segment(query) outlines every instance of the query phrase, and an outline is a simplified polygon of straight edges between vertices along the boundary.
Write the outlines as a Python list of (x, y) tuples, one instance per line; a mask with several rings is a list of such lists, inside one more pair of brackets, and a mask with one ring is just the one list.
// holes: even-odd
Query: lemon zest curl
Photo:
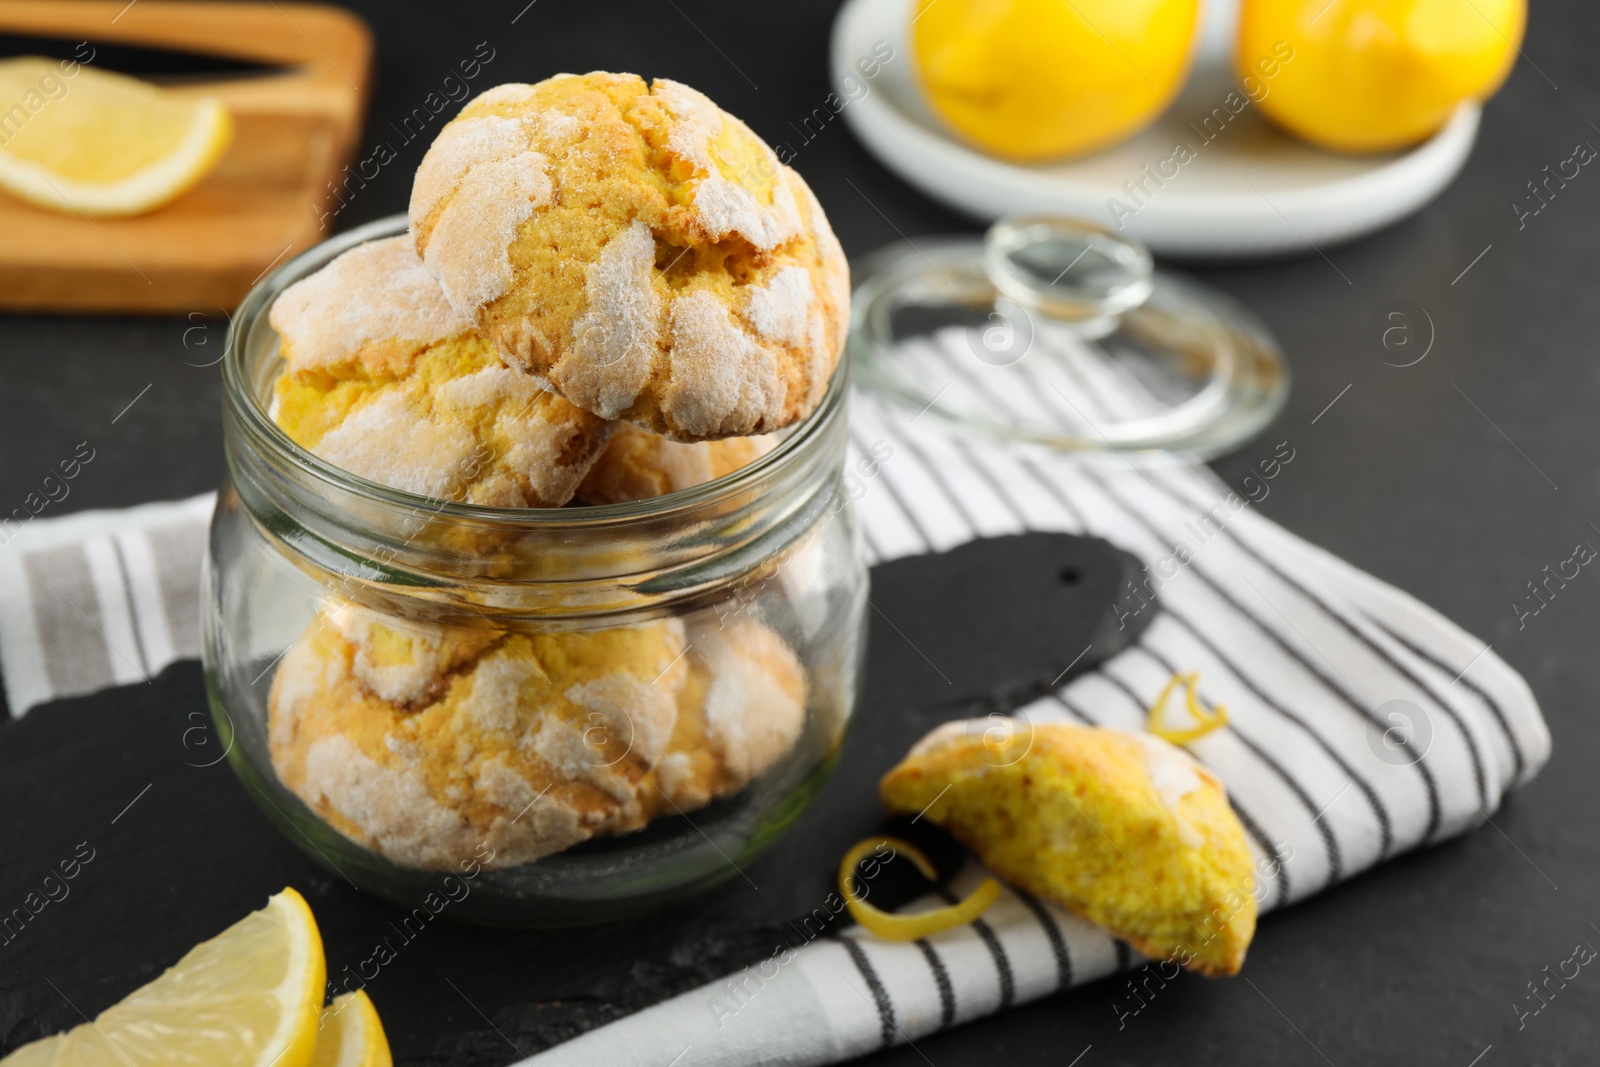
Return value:
[(862, 927), (878, 937), (892, 941), (914, 941), (971, 923), (991, 907), (1000, 895), (1000, 885), (993, 877), (987, 878), (967, 897), (955, 904), (914, 914), (889, 913), (869, 904), (857, 893), (853, 877), (857, 865), (872, 852), (885, 845), (906, 856), (927, 879), (937, 881), (937, 871), (922, 851), (910, 843), (896, 837), (875, 837), (861, 840), (845, 854), (839, 867), (838, 884), (853, 917)]

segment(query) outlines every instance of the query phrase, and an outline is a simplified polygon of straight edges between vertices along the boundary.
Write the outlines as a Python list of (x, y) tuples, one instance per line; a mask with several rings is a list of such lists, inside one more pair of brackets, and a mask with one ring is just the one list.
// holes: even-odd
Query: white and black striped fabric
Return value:
[[(939, 430), (932, 421), (859, 392), (852, 399), (850, 468), (865, 487), (856, 503), (872, 562), (949, 548), (971, 538), (1039, 529), (1097, 534), (1139, 555), (1158, 578), (1160, 610), (1138, 644), (1018, 713), (1035, 722), (1074, 721), (1134, 730), (1174, 673), (1199, 671), (1202, 701), (1227, 707), (1230, 724), (1189, 746), (1224, 781), (1256, 854), (1262, 912), (1298, 901), (1397, 854), (1459, 833), (1487, 819), (1508, 789), (1534, 776), (1549, 757), (1550, 736), (1526, 683), (1485, 645), (1420, 603), (1260, 517), (1205, 468), (1137, 469), (1114, 456), (1099, 463), (1027, 451)], [(858, 929), (780, 946), (763, 962), (523, 1061), (526, 1067), (624, 1063), (665, 1067), (835, 1063), (1126, 969), (1141, 961), (1124, 942), (1051, 905), (1008, 889), (983, 920), (913, 944), (884, 942)], [(1147, 410), (1148, 394), (1124, 369), (1065, 337), (1039, 334), (1020, 375), (974, 364), (965, 337), (951, 331), (906, 354), (922, 361), (929, 381), (975, 391), (993, 407), (1094, 432), (1106, 419)], [(984, 873), (975, 866), (909, 911), (938, 906), (972, 889)], [(1293, 477), (1273, 443), (1262, 457), (1279, 459), (1278, 476)]]
[(87, 511), (56, 519), (34, 519), (19, 527), (7, 523), (0, 546), (0, 670), (11, 715), (16, 718), (40, 704), (113, 686), (147, 681), (172, 662), (200, 656), (199, 581), (215, 494), (206, 494), (187, 500), (112, 511)]
[[(1139, 730), (1148, 707), (1174, 673), (1198, 671), (1203, 701), (1227, 706), (1230, 723), (1190, 747), (1224, 781), (1257, 855), (1263, 911), (1300, 900), (1401, 852), (1460, 833), (1487, 818), (1507, 790), (1536, 774), (1549, 756), (1549, 734), (1526, 683), (1490, 649), (1423, 605), (1260, 517), (1204, 468), (1137, 469), (1113, 456), (1101, 463), (956, 435), (859, 391), (852, 399), (850, 464), (867, 551), (873, 562), (952, 547), (969, 539), (1032, 530), (1084, 532), (1105, 537), (1148, 562), (1160, 609), (1138, 644), (1018, 713), (1036, 722), (1068, 720)], [(756, 966), (596, 1030), (526, 1061), (543, 1067), (610, 1062), (647, 1065), (824, 1064), (889, 1046), (1130, 967), (1136, 958), (1124, 943), (1049, 904), (1008, 890), (980, 922), (916, 943), (885, 943), (854, 929), (785, 947)], [(148, 678), (173, 658), (198, 654), (196, 591), (210, 498), (35, 523), (0, 551), (0, 662), (13, 715), (52, 699)], [(943, 334), (912, 355), (956, 388), (979, 390), (998, 409), (1056, 418), (1086, 431), (1149, 402), (1139, 382), (1066, 339), (1036, 336), (1038, 383), (973, 367), (964, 338)], [(983, 873), (973, 867), (945, 891), (964, 894)], [(1293, 453), (1291, 442), (1262, 445), (1263, 458)]]

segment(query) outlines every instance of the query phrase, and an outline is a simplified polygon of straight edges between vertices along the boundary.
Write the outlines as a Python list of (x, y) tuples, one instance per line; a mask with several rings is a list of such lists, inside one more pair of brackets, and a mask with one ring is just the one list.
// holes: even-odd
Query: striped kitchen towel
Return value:
[[(1134, 730), (1173, 673), (1199, 671), (1201, 699), (1228, 707), (1230, 724), (1192, 744), (1191, 751), (1224, 781), (1256, 854), (1256, 892), (1264, 912), (1304, 898), (1400, 853), (1460, 833), (1488, 818), (1508, 789), (1535, 775), (1549, 756), (1550, 737), (1527, 685), (1492, 650), (1425, 606), (1269, 522), (1252, 507), (1277, 478), (1294, 478), (1295, 439), (1260, 443), (1253, 476), (1232, 490), (1205, 468), (1074, 459), (955, 434), (859, 391), (852, 399), (849, 485), (872, 562), (948, 548), (973, 538), (1041, 529), (1099, 535), (1139, 555), (1147, 567), (1127, 601), (1130, 612), (1160, 609), (1136, 645), (1017, 713), (1037, 722), (1071, 720)], [(585, 1034), (527, 1061), (545, 1067), (568, 1064), (823, 1064), (885, 1047), (1132, 966), (1128, 946), (1052, 905), (1009, 891), (979, 923), (914, 943), (885, 943), (854, 929), (774, 946), (772, 956), (736, 974)], [(52, 698), (142, 679), (173, 658), (197, 653), (196, 590), (209, 500), (36, 523), (0, 552), (0, 662), (14, 715)], [(926, 374), (983, 390), (1000, 410), (1052, 415), (1087, 431), (1149, 402), (1139, 383), (1070, 340), (1039, 335), (1026, 361), (1045, 375), (1034, 389), (973, 364), (965, 338), (941, 334), (925, 345)], [(964, 893), (983, 872), (969, 868), (949, 889)]]
[(200, 656), (199, 577), (215, 494), (204, 494), (185, 501), (144, 505), (123, 510), (87, 511), (55, 519), (38, 519), (19, 526), (5, 525), (6, 540), (0, 543), (0, 665), (11, 715), (19, 716), (40, 703), (152, 678), (173, 661)]
[[(1534, 776), (1549, 757), (1550, 736), (1525, 681), (1486, 646), (1419, 602), (1261, 518), (1248, 501), (1264, 498), (1273, 479), (1293, 476), (1294, 439), (1263, 444), (1251, 478), (1232, 490), (1204, 467), (1143, 468), (1029, 452), (938, 430), (931, 422), (859, 392), (852, 398), (852, 468), (868, 551), (875, 561), (948, 548), (975, 537), (1049, 529), (1099, 535), (1141, 556), (1147, 567), (1133, 602), (1160, 600), (1160, 610), (1136, 645), (1017, 713), (1033, 722), (1074, 721), (1135, 731), (1173, 674), (1198, 670), (1203, 702), (1227, 706), (1229, 724), (1189, 746), (1223, 781), (1253, 847), (1257, 897), (1263, 912), (1295, 902), (1407, 850), (1442, 840), (1485, 821), (1508, 789)], [(626, 1063), (651, 1067), (827, 1064), (917, 1039), (931, 1032), (1120, 971), (1141, 962), (1123, 941), (1052, 905), (1009, 889), (980, 922), (913, 943), (884, 942), (856, 927), (812, 938), (807, 923), (755, 965), (526, 1059), (524, 1067)], [(1138, 381), (1066, 336), (1037, 334), (1023, 369), (1038, 381), (985, 370), (957, 330), (899, 356), (924, 359), (927, 381), (978, 390), (998, 410), (1054, 418), (1090, 435), (1106, 420), (1146, 411), (1150, 398)], [(1173, 961), (1151, 961), (1139, 990), (1176, 975)], [(1114, 988), (1118, 1015), (1135, 1014), (1144, 1002), (1135, 992)], [(973, 864), (949, 888), (964, 896), (985, 873)], [(940, 906), (949, 893), (920, 901), (907, 910)]]

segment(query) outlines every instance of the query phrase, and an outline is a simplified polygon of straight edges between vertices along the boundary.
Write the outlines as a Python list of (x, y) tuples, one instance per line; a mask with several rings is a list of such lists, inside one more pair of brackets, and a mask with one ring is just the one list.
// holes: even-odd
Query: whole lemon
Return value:
[[(1487, 99), (1504, 81), (1516, 57), (1526, 21), (1525, 0), (1242, 0), (1234, 67), (1242, 79), (1255, 79), (1266, 94), (1256, 99), (1263, 111), (1288, 131), (1324, 147), (1345, 152), (1383, 151), (1413, 144), (1439, 131), (1462, 101)], [(1264, 78), (1265, 64), (1276, 67), (1275, 77)]]
[(1154, 118), (1178, 92), (1190, 62), (1200, 0), (919, 0), (911, 27), (912, 45), (921, 82), (931, 107), (952, 129), (988, 153), (1020, 161), (1039, 161), (1092, 151), (1128, 136)]

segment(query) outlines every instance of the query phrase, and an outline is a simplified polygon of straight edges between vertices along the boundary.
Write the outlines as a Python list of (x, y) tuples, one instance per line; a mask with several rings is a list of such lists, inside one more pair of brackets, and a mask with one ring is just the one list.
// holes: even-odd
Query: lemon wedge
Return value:
[(175, 966), (102, 1013), (92, 1022), (24, 1047), (0, 1061), (2, 1067), (31, 1067), (45, 1063), (68, 1067), (309, 1067), (317, 1040), (325, 980), (325, 966), (320, 934), (308, 905), (294, 889), (287, 888), (270, 899), (266, 907), (245, 917), (217, 936), (194, 947)]
[(309, 1067), (392, 1067), (392, 1057), (378, 1013), (365, 991), (359, 989), (336, 999), (323, 1010), (317, 1040)]
[(56, 1051), (61, 1041), (59, 1035), (34, 1042), (22, 1047), (0, 1062), (7, 1067), (53, 1067)]
[(35, 57), (0, 60), (0, 189), (41, 208), (97, 216), (126, 216), (144, 213), (170, 202), (197, 183), (218, 161), (231, 139), (233, 124), (228, 111), (215, 99), (177, 94), (127, 76)]

